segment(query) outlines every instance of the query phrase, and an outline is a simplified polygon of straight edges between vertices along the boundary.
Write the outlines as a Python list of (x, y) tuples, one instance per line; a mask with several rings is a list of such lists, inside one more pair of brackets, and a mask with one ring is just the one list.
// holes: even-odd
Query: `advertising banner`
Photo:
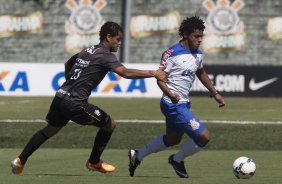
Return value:
[[(65, 81), (64, 76), (64, 63), (57, 64), (53, 64), (21, 63), (0, 63), (0, 95), (5, 96), (53, 96), (61, 84)], [(107, 97), (161, 97), (162, 93), (158, 87), (154, 78), (142, 79), (137, 79), (131, 80), (123, 78), (114, 73), (110, 72), (105, 77), (101, 84), (97, 88), (92, 90), (92, 96)], [(126, 67), (132, 68), (153, 70), (154, 69), (158, 69), (158, 64), (126, 64)]]
[(177, 11), (167, 13), (163, 14), (159, 14), (143, 15), (133, 16), (131, 19), (131, 27), (130, 25), (131, 36), (134, 38), (139, 38), (147, 36), (160, 34), (165, 33), (174, 33), (178, 31), (179, 26), (181, 22), (181, 16), (179, 12)]
[[(263, 96), (267, 97), (269, 96), (278, 97), (282, 97), (282, 66), (233, 66), (230, 65), (226, 66), (205, 66), (205, 70), (209, 73), (209, 76), (215, 85), (218, 91), (219, 91), (225, 96), (237, 96), (256, 97)], [(204, 86), (203, 86), (198, 80), (194, 82), (193, 89), (190, 95), (201, 95), (205, 92), (207, 92)]]
[[(236, 96), (257, 97), (261, 96), (282, 97), (282, 66), (232, 66), (205, 66), (205, 70), (209, 73), (209, 76), (216, 87), (224, 96)], [(54, 64), (32, 63), (0, 63), (0, 96), (53, 96), (61, 84), (65, 81), (64, 76), (64, 63)], [(159, 98), (163, 95), (156, 83), (156, 79), (152, 78), (142, 79), (125, 79), (119, 76), (114, 73), (110, 72), (105, 77), (101, 84), (95, 89), (93, 89), (91, 96), (98, 97), (136, 97)], [(192, 87), (191, 96), (208, 96), (209, 93), (197, 78)], [(126, 68), (147, 69), (153, 70), (158, 68), (158, 64), (125, 64)]]
[(8, 37), (16, 35), (33, 34), (41, 32), (43, 27), (43, 14), (39, 11), (36, 12), (28, 14), (16, 15), (0, 15), (0, 38), (4, 37)]

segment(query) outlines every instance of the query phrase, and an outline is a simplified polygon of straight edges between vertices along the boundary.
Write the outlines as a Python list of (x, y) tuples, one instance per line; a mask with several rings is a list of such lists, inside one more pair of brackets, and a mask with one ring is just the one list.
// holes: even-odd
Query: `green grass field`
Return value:
[[(137, 169), (133, 178), (129, 177), (128, 166), (127, 150), (118, 150), (114, 149), (106, 150), (103, 158), (117, 166), (116, 172), (109, 174), (104, 174), (88, 171), (85, 167), (85, 160), (88, 158), (89, 150), (85, 149), (43, 149), (39, 150), (32, 156), (27, 164), (23, 175), (19, 176), (12, 175), (10, 172), (9, 162), (18, 151), (19, 153), (20, 149), (1, 149), (0, 154), (1, 171), (0, 176), (1, 180), (1, 184), (33, 184), (37, 183), (44, 184), (60, 184), (64, 183), (71, 184), (105, 183), (116, 184), (121, 184), (134, 183), (139, 184), (143, 183), (150, 184), (172, 184), (179, 183), (202, 184), (236, 184), (240, 183), (257, 184), (276, 184), (281, 183), (282, 178), (281, 173), (282, 167), (281, 163), (282, 159), (281, 157), (282, 151), (203, 151), (196, 155), (186, 160), (187, 169), (190, 175), (190, 179), (184, 179), (178, 178), (171, 167), (167, 162), (167, 157), (175, 151), (171, 150), (165, 151), (155, 154), (149, 155), (141, 164)], [(257, 171), (254, 177), (248, 180), (239, 180), (234, 177), (231, 168), (233, 161), (237, 156), (246, 154), (254, 158), (257, 166)]]
[[(281, 138), (282, 125), (260, 125), (249, 124), (245, 125), (235, 124), (217, 124), (205, 123), (212, 135), (212, 140), (203, 151), (185, 160), (190, 177), (188, 180), (178, 178), (167, 162), (168, 156), (175, 152), (179, 145), (162, 152), (148, 156), (142, 163), (136, 172), (136, 177), (130, 178), (128, 172), (128, 166), (127, 149), (132, 148), (138, 148), (165, 130), (164, 124), (133, 123), (119, 123), (103, 156), (103, 159), (118, 166), (116, 172), (109, 174), (91, 173), (85, 167), (85, 162), (89, 155), (97, 129), (93, 127), (81, 126), (71, 123), (67, 126), (57, 135), (48, 141), (36, 152), (30, 158), (22, 176), (11, 175), (10, 161), (19, 154), (31, 135), (40, 128), (44, 127), (44, 123), (33, 122), (29, 123), (9, 123), (4, 120), (29, 120), (44, 119), (52, 99), (48, 97), (0, 97), (0, 184), (33, 184), (66, 183), (71, 184), (82, 183), (108, 183), (121, 184), (134, 183), (139, 184), (148, 183), (161, 184), (165, 183), (220, 184), (246, 183), (251, 184), (276, 184), (281, 183), (282, 159), (282, 142)], [(282, 121), (281, 107), (282, 98), (226, 98), (226, 108), (219, 109), (214, 101), (207, 97), (203, 98), (192, 97), (192, 112), (200, 119), (209, 121), (214, 120), (266, 121)], [(159, 108), (159, 99), (117, 99), (91, 98), (90, 101), (103, 109), (117, 119), (164, 120)], [(252, 157), (257, 164), (257, 171), (254, 177), (249, 180), (239, 180), (234, 177), (231, 168), (233, 161), (238, 157), (243, 155)]]

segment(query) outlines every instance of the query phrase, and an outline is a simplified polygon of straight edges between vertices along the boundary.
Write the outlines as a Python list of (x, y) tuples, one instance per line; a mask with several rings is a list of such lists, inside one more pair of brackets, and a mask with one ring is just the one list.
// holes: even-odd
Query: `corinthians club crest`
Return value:
[(246, 43), (246, 35), (244, 31), (244, 24), (240, 19), (237, 13), (244, 5), (244, 2), (241, 0), (236, 0), (232, 3), (228, 0), (216, 0), (216, 4), (211, 0), (205, 0), (202, 5), (210, 12), (206, 20), (206, 35), (203, 40), (203, 50), (206, 52), (214, 52), (222, 50), (239, 50), (245, 47)]
[(66, 48), (68, 52), (73, 53), (79, 51), (84, 48), (94, 44), (97, 44), (98, 40), (98, 33), (104, 21), (99, 11), (104, 8), (107, 4), (105, 0), (96, 0), (94, 5), (91, 0), (79, 0), (78, 4), (76, 0), (67, 0), (66, 7), (71, 10), (71, 14), (69, 18), (65, 23), (65, 30), (68, 35), (66, 39)]

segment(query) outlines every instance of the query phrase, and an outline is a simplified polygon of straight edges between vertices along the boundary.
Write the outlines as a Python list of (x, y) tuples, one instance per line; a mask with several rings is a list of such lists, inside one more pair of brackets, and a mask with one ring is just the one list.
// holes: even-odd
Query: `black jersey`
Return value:
[(101, 44), (92, 46), (78, 53), (76, 59), (75, 57), (74, 63), (70, 71), (67, 75), (66, 80), (55, 95), (59, 97), (68, 96), (67, 98), (77, 101), (87, 101), (90, 95), (92, 90), (98, 86), (98, 85), (109, 71), (113, 71), (117, 67), (123, 65), (117, 60), (116, 56), (107, 49)]

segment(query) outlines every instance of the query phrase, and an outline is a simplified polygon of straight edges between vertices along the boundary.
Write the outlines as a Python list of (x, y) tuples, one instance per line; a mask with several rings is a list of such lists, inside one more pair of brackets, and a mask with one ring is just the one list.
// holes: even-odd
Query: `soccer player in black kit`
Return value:
[(100, 158), (106, 146), (110, 139), (115, 127), (115, 121), (108, 114), (98, 107), (92, 104), (88, 103), (88, 99), (92, 91), (103, 79), (108, 72), (112, 71), (125, 78), (130, 79), (154, 77), (159, 80), (166, 81), (166, 73), (162, 70), (146, 70), (128, 69), (120, 63), (112, 52), (116, 52), (121, 43), (122, 37), (122, 28), (117, 23), (111, 22), (106, 22), (101, 28), (99, 35), (100, 39), (100, 43), (98, 45), (92, 46), (71, 57), (65, 64), (65, 76), (66, 80), (56, 93), (46, 117), (47, 125), (42, 129), (36, 132), (31, 138), (19, 156), (14, 159), (11, 163), (12, 171), (15, 174), (22, 174), (23, 168), (29, 157), (35, 151), (47, 140), (57, 133), (71, 120), (81, 125), (92, 125), (100, 128), (99, 129), (96, 135), (93, 148), (89, 158), (86, 163), (86, 166), (89, 170), (96, 171), (103, 173), (113, 172), (116, 168), (114, 166), (103, 161)]

